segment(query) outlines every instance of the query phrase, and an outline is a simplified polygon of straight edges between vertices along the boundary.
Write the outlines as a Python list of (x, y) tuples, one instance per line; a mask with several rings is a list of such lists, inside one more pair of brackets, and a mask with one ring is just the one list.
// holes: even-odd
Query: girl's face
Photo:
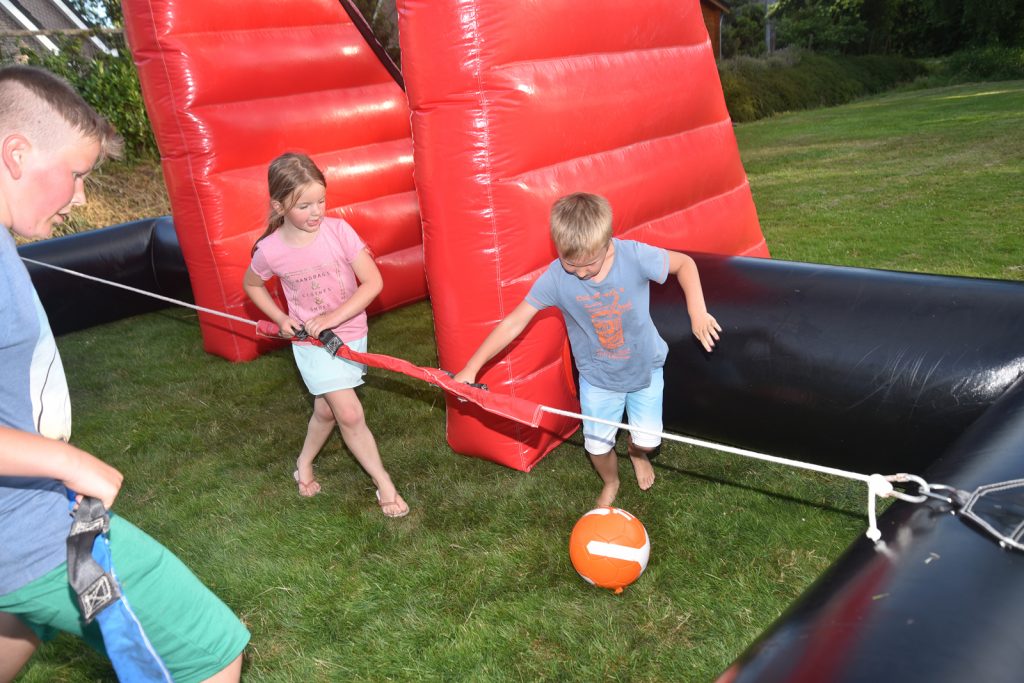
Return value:
[[(284, 221), (285, 225), (302, 232), (313, 233), (319, 229), (325, 213), (326, 203), (326, 190), (324, 186), (314, 181), (298, 189), (294, 197), (295, 201), (291, 208), (284, 214)], [(275, 202), (275, 209), (281, 210), (281, 204)]]

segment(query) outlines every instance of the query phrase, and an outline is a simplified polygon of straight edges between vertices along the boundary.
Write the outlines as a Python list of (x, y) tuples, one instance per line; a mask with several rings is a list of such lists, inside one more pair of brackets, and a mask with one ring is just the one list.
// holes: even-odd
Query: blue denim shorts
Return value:
[[(663, 369), (659, 367), (652, 371), (650, 384), (646, 388), (633, 392), (617, 392), (595, 387), (580, 376), (580, 395), (582, 415), (615, 422), (623, 422), (623, 414), (627, 414), (632, 442), (642, 448), (653, 448), (661, 444), (661, 437), (647, 432), (661, 433), (663, 429), (662, 416), (662, 406), (664, 386)], [(596, 422), (583, 420), (584, 447), (589, 455), (602, 455), (614, 449), (617, 432), (616, 427)]]

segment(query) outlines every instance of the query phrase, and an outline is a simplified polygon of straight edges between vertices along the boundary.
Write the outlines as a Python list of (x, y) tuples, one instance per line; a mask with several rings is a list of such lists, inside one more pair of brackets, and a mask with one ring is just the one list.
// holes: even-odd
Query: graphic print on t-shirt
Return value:
[[(321, 314), (331, 309), (328, 303), (333, 292), (338, 288), (344, 289), (337, 263), (324, 263), (311, 268), (285, 274), (282, 278), (292, 295), (290, 299), (306, 310)], [(346, 293), (342, 290), (340, 300), (347, 298)]]
[(598, 353), (599, 357), (614, 360), (629, 360), (631, 350), (625, 344), (622, 321), (623, 314), (633, 308), (632, 301), (620, 302), (620, 296), (625, 288), (618, 288), (590, 295), (578, 296), (577, 300), (582, 304), (589, 315), (596, 335), (602, 348)]

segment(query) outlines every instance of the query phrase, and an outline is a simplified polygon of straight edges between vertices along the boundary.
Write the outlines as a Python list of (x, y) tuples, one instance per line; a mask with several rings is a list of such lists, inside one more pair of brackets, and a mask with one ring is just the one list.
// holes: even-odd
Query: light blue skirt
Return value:
[[(363, 376), (366, 371), (366, 366), (340, 357), (332, 357), (323, 347), (306, 344), (293, 344), (292, 348), (295, 361), (299, 371), (310, 393), (317, 396), (335, 391), (354, 388), (363, 384)], [(345, 343), (354, 351), (365, 353), (367, 348), (367, 337), (365, 337)]]

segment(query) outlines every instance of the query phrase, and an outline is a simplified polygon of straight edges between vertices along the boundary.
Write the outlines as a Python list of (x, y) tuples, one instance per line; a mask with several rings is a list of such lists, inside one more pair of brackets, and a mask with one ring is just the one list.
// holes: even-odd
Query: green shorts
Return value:
[[(241, 653), (249, 639), (249, 633), (228, 607), (208, 589), (177, 557), (134, 525), (112, 514), (110, 540), (113, 564), (123, 592), (151, 642), (177, 683), (205, 680), (229, 665)], [(62, 564), (44, 576), (9, 594), (0, 596), (0, 611), (16, 614), (43, 640), (49, 640), (59, 631), (65, 631), (81, 637), (101, 653), (105, 651), (97, 621), (84, 625), (74, 594), (69, 585), (66, 564)]]

